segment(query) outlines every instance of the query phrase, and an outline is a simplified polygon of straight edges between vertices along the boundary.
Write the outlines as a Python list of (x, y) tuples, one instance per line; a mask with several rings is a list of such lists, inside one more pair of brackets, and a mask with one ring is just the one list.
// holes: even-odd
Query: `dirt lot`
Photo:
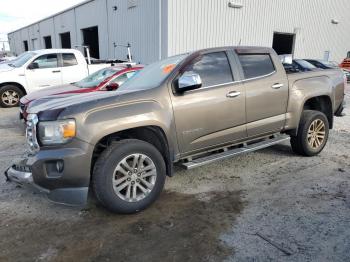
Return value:
[[(177, 170), (175, 177), (167, 180), (166, 189), (159, 201), (147, 210), (139, 214), (126, 216), (110, 214), (96, 204), (93, 198), (85, 209), (81, 210), (53, 204), (47, 201), (45, 197), (27, 188), (22, 188), (6, 182), (4, 176), (0, 175), (0, 261), (202, 261), (350, 261), (350, 110), (346, 110), (348, 116), (336, 119), (335, 129), (331, 131), (329, 143), (321, 155), (313, 158), (305, 158), (294, 155), (287, 143), (254, 153), (234, 158), (190, 171)], [(24, 134), (20, 123), (17, 119), (17, 109), (0, 109), (0, 173), (14, 161), (21, 158), (24, 150)], [(349, 89), (347, 99), (350, 105)]]

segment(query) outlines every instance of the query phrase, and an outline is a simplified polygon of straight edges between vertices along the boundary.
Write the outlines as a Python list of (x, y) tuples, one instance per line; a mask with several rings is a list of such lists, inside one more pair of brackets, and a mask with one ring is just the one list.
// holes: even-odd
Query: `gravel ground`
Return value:
[[(4, 177), (0, 175), (0, 261), (205, 261), (350, 261), (350, 110), (346, 109), (347, 116), (335, 119), (335, 128), (331, 131), (329, 142), (324, 151), (318, 157), (306, 158), (294, 155), (287, 143), (279, 145), (257, 152), (223, 161), (190, 171), (176, 170), (176, 177), (167, 180), (166, 189), (159, 200), (150, 208), (140, 214), (125, 216), (109, 214), (91, 198), (87, 207), (83, 209), (71, 208), (50, 203), (41, 195), (28, 188), (22, 188), (6, 181)], [(1, 174), (14, 161), (22, 157), (24, 150), (24, 134), (23, 127), (17, 119), (18, 109), (0, 109), (0, 170)], [(347, 100), (350, 105), (350, 88), (347, 92)]]

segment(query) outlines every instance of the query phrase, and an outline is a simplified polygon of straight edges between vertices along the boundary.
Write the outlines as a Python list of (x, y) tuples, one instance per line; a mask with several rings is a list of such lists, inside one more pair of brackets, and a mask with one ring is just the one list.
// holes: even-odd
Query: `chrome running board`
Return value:
[(209, 155), (202, 157), (197, 158), (186, 162), (179, 163), (180, 166), (188, 169), (192, 169), (198, 167), (231, 157), (254, 151), (272, 146), (280, 143), (285, 141), (289, 141), (290, 137), (287, 135), (282, 135), (278, 134), (280, 135), (275, 135), (270, 138), (266, 138), (265, 140), (254, 143), (248, 144), (244, 143), (233, 148), (232, 149), (228, 148), (224, 148), (222, 152), (217, 153), (213, 153)]

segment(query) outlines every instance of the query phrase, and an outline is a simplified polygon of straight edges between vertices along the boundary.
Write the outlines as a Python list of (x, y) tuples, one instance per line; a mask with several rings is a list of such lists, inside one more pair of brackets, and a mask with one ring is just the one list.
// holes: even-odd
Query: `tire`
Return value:
[(19, 106), (20, 100), (24, 95), (23, 91), (18, 87), (13, 85), (6, 85), (0, 88), (0, 106), (4, 108), (9, 108)]
[[(297, 154), (305, 156), (314, 156), (320, 153), (324, 148), (327, 142), (329, 134), (329, 123), (327, 117), (322, 112), (309, 110), (305, 110), (302, 114), (299, 125), (297, 136), (291, 136), (291, 146), (294, 152)], [(319, 132), (312, 132), (314, 128), (319, 129)]]
[[(146, 142), (134, 139), (128, 139), (113, 143), (101, 154), (96, 162), (93, 172), (92, 178), (93, 190), (98, 201), (106, 208), (112, 212), (117, 213), (129, 214), (138, 212), (150, 206), (159, 196), (164, 186), (166, 175), (166, 169), (164, 159), (158, 150), (152, 145)], [(132, 168), (135, 159), (137, 159), (136, 169)], [(140, 165), (140, 158), (144, 162)], [(144, 168), (148, 171), (141, 172)], [(117, 188), (123, 188), (119, 192)], [(136, 194), (134, 194), (134, 188), (136, 188)], [(133, 170), (128, 169), (127, 166)], [(143, 191), (145, 188), (147, 192)]]

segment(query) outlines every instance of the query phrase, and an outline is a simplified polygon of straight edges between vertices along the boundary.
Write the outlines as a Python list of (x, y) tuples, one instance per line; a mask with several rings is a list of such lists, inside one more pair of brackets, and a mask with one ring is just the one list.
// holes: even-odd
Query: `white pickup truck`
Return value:
[(88, 64), (80, 51), (73, 49), (45, 49), (41, 50), (25, 52), (14, 60), (0, 64), (0, 107), (11, 107), (18, 106), (20, 98), (25, 95), (44, 88), (76, 82), (82, 79), (88, 75), (112, 64)]

